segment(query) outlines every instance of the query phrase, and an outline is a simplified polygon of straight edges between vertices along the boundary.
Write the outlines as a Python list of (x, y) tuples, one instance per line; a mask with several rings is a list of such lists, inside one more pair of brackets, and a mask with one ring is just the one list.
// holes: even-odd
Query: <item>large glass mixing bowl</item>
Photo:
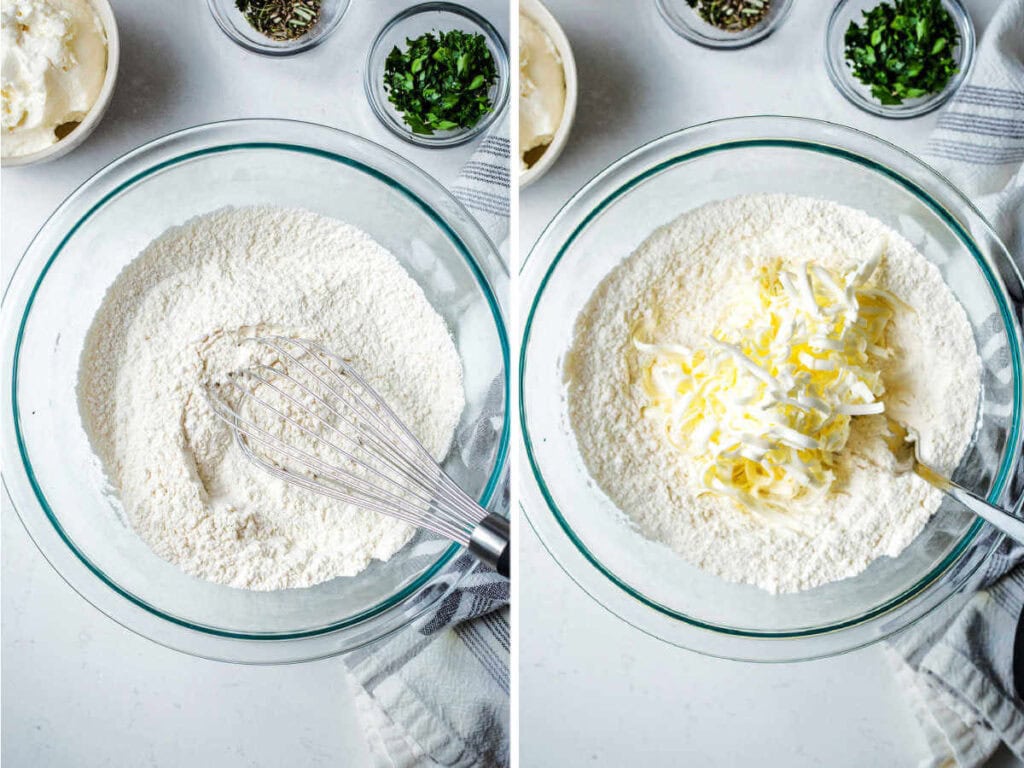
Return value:
[(8, 288), (3, 306), (4, 444), (5, 484), (23, 523), (44, 555), (71, 586), (115, 621), (165, 645), (206, 657), (253, 663), (297, 661), (333, 655), (370, 642), (409, 623), (443, 596), (459, 578), (451, 563), (460, 549), (446, 540), (422, 533), (387, 562), (376, 562), (355, 577), (335, 579), (311, 588), (261, 592), (231, 588), (194, 578), (156, 556), (127, 525), (82, 426), (74, 389), (84, 337), (107, 289), (121, 269), (160, 233), (195, 216), (226, 206), (258, 204), (300, 207), (356, 225), (396, 255), (449, 325), (462, 360), (467, 403), (444, 469), (486, 506), (502, 481), (510, 431), (506, 413), (508, 350), (502, 308), (508, 276), (489, 239), (462, 206), (433, 179), (402, 158), (364, 139), (322, 126), (281, 120), (242, 120), (200, 126), (161, 138), (130, 153), (93, 176), (58, 208), (31, 243)]
[(1009, 254), (971, 203), (940, 175), (904, 151), (859, 131), (815, 120), (777, 117), (749, 117), (709, 123), (663, 137), (627, 155), (594, 178), (570, 200), (543, 232), (523, 267), (521, 283), (525, 317), (520, 367), (520, 414), (524, 436), (523, 505), (529, 521), (550, 553), (579, 585), (612, 612), (651, 635), (710, 655), (760, 661), (782, 661), (824, 656), (850, 650), (901, 630), (959, 591), (1000, 538), (991, 528), (949, 501), (943, 505), (920, 536), (898, 558), (880, 557), (862, 575), (795, 594), (773, 595), (751, 586), (729, 583), (696, 568), (670, 550), (643, 537), (592, 481), (579, 454), (568, 418), (563, 379), (563, 359), (572, 338), (574, 320), (600, 281), (656, 228), (703, 203), (743, 194), (780, 192), (823, 198), (864, 210), (905, 236), (937, 267), (966, 310), (984, 362), (983, 388), (974, 439), (954, 477), (962, 484), (1008, 507), (1019, 507), (1024, 496), (1024, 460), (1021, 456), (1022, 422), (1021, 324), (1024, 289)]

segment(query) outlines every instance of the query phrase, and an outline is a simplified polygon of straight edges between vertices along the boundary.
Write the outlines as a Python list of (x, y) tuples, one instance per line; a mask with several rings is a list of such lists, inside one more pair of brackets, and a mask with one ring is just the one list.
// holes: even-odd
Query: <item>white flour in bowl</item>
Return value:
[(753, 584), (774, 592), (798, 591), (858, 574), (880, 555), (896, 556), (920, 533), (943, 496), (913, 474), (895, 475), (893, 459), (882, 438), (886, 426), (882, 416), (855, 417), (846, 449), (839, 455), (832, 492), (820, 509), (803, 515), (804, 534), (767, 526), (724, 497), (703, 494), (696, 473), (640, 414), (646, 400), (638, 376), (638, 353), (632, 341), (636, 327), (654, 328), (650, 342), (698, 347), (722, 322), (735, 289), (774, 258), (795, 266), (809, 261), (844, 272), (866, 261), (884, 242), (886, 255), (875, 281), (915, 310), (896, 313), (888, 331), (888, 346), (897, 353), (882, 369), (887, 414), (919, 430), (924, 458), (942, 471), (953, 471), (969, 442), (977, 415), (981, 367), (968, 318), (939, 273), (906, 239), (865, 213), (825, 201), (781, 195), (736, 197), (691, 211), (658, 230), (602, 281), (579, 316), (566, 368), (570, 420), (585, 465), (600, 487), (648, 538), (666, 544), (696, 566), (728, 580)]
[(374, 559), (388, 559), (408, 541), (414, 529), (397, 521), (294, 488), (249, 464), (204, 398), (204, 382), (250, 364), (254, 345), (238, 343), (248, 336), (270, 334), (310, 338), (346, 358), (389, 403), (435, 457), (444, 457), (464, 406), (461, 362), (448, 329), (419, 287), (390, 253), (360, 230), (308, 211), (254, 207), (216, 211), (165, 232), (123, 270), (107, 293), (89, 331), (81, 361), (78, 390), (84, 425), (135, 530), (157, 554), (197, 577), (237, 587), (265, 590), (309, 586), (337, 576), (355, 575)]

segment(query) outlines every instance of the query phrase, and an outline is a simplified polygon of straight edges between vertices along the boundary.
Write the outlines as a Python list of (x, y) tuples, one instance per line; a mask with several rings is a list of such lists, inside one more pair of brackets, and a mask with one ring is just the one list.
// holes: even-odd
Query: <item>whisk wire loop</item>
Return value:
[[(321, 434), (300, 423), (294, 418), (282, 412), (271, 404), (232, 382), (234, 386), (242, 392), (244, 396), (265, 407), (286, 422), (309, 436), (319, 443), (338, 452), (345, 459), (370, 472), (383, 481), (392, 483), (402, 490), (407, 492), (424, 502), (430, 503), (433, 498), (419, 494), (417, 486), (407, 486), (401, 482), (401, 475), (397, 480), (391, 473), (392, 469), (385, 464), (384, 468), (388, 473), (365, 461), (341, 446), (328, 439)], [(317, 414), (303, 403), (267, 378), (255, 372), (261, 370), (283, 375), (280, 371), (264, 366), (258, 366), (249, 374), (254, 378), (279, 394), (303, 413), (315, 418)], [(321, 426), (332, 431), (347, 441), (352, 442), (357, 449), (362, 446), (356, 439), (326, 422), (320, 422)], [(329, 476), (335, 476), (333, 471)]]
[[(292, 378), (293, 382), (329, 409), (331, 413), (357, 429), (362, 440), (372, 435), (375, 439), (373, 446), (388, 456), (400, 467), (411, 472), (427, 487), (459, 508), (475, 522), (486, 514), (479, 506), (440, 469), (420, 442), (408, 429), (387, 404), (349, 365), (320, 346), (310, 342), (275, 337), (261, 340), (291, 362), (302, 368), (329, 393), (341, 400), (344, 405), (364, 415), (369, 421), (357, 424), (314, 393), (299, 380)], [(285, 348), (282, 343), (292, 343), (317, 362), (341, 386), (348, 397), (344, 397), (315, 371)], [(410, 453), (402, 453), (375, 424), (410, 448)], [(370, 398), (387, 417), (382, 416), (365, 402), (364, 397)], [(344, 377), (319, 356), (330, 359), (345, 372)], [(362, 394), (355, 389), (345, 375), (359, 384)], [(274, 369), (281, 376), (281, 371)]]
[(217, 415), (232, 427), (238, 445), (247, 459), (273, 475), (295, 485), (357, 507), (384, 514), (426, 528), (468, 547), (482, 558), (507, 570), (507, 521), (484, 510), (443, 471), (432, 456), (387, 403), (348, 363), (313, 341), (273, 336), (248, 340), (276, 353), (271, 364), (260, 363), (232, 375), (226, 382), (207, 385), (207, 399)]
[[(420, 442), (408, 429), (387, 404), (351, 367), (321, 347), (310, 342), (275, 339), (263, 340), (289, 360), (302, 368), (328, 391), (339, 397), (339, 392), (307, 365), (282, 346), (282, 341), (290, 341), (318, 362), (349, 396), (342, 402), (367, 417), (367, 422), (361, 425), (354, 422), (297, 380), (293, 382), (329, 409), (332, 414), (365, 434), (366, 429), (370, 429), (373, 446), (415, 475), (419, 480), (458, 507), (475, 522), (487, 514), (440, 469)], [(318, 356), (328, 357), (346, 372), (389, 418), (384, 418), (365, 402), (345, 378)], [(412, 454), (402, 453), (393, 443), (389, 443), (387, 434), (383, 434), (382, 430), (406, 444)]]
[[(396, 511), (393, 515), (416, 525), (422, 517), (425, 510), (422, 505), (411, 505), (407, 499), (385, 488), (380, 488), (353, 474), (347, 475), (313, 455), (295, 447), (236, 412), (226, 411), (218, 401), (214, 406), (220, 416), (228, 421), (235, 429), (236, 440), (246, 457), (274, 475), (308, 489), (320, 492), (342, 501), (388, 514), (392, 504)], [(232, 381), (231, 385), (246, 398), (252, 400), (303, 432), (369, 471), (386, 479), (376, 468), (360, 460), (329, 441), (322, 438), (275, 407)], [(251, 441), (272, 449), (290, 458), (319, 478), (319, 482), (276, 462), (272, 462), (252, 449)], [(438, 522), (445, 530), (445, 534), (461, 542), (469, 537), (466, 529), (442, 512)], [(416, 499), (428, 506), (432, 503), (429, 497), (413, 493)], [(349, 490), (349, 494), (324, 482), (330, 480)]]

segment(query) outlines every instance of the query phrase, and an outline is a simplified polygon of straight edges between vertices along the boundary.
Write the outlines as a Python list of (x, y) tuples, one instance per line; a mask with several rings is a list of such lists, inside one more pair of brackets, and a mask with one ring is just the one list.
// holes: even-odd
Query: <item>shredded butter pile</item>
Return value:
[(641, 354), (641, 382), (648, 401), (642, 414), (656, 423), (669, 443), (699, 467), (701, 486), (709, 492), (728, 496), (769, 525), (801, 530), (800, 517), (787, 513), (821, 499), (832, 487), (834, 459), (848, 442), (851, 417), (885, 412), (880, 397), (885, 391), (877, 362), (892, 355), (886, 345), (886, 327), (900, 301), (886, 291), (867, 285), (883, 257), (881, 248), (857, 269), (843, 275), (809, 262), (791, 272), (778, 262), (762, 269), (757, 279), (741, 289), (727, 326), (715, 331), (704, 346), (691, 350), (678, 345), (645, 343), (634, 336), (634, 343)]

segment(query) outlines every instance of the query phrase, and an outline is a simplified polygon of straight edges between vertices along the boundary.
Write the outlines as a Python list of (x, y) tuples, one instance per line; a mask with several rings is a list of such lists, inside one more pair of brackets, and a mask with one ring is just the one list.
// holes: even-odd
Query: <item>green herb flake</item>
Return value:
[(884, 2), (862, 13), (864, 23), (851, 22), (845, 34), (845, 58), (856, 78), (870, 89), (873, 97), (885, 105), (900, 105), (906, 99), (912, 99), (940, 92), (959, 70), (952, 50), (959, 41), (956, 25), (939, 0), (895, 0), (894, 4)]
[(428, 32), (414, 39), (406, 39), (406, 51), (402, 51), (396, 46), (386, 58), (383, 83), (390, 102), (402, 115), (405, 123), (417, 134), (432, 135), (436, 132), (461, 128), (470, 128), (493, 109), (488, 89), (497, 81), (497, 71), (494, 60), (483, 35), (453, 30), (446, 32)]

